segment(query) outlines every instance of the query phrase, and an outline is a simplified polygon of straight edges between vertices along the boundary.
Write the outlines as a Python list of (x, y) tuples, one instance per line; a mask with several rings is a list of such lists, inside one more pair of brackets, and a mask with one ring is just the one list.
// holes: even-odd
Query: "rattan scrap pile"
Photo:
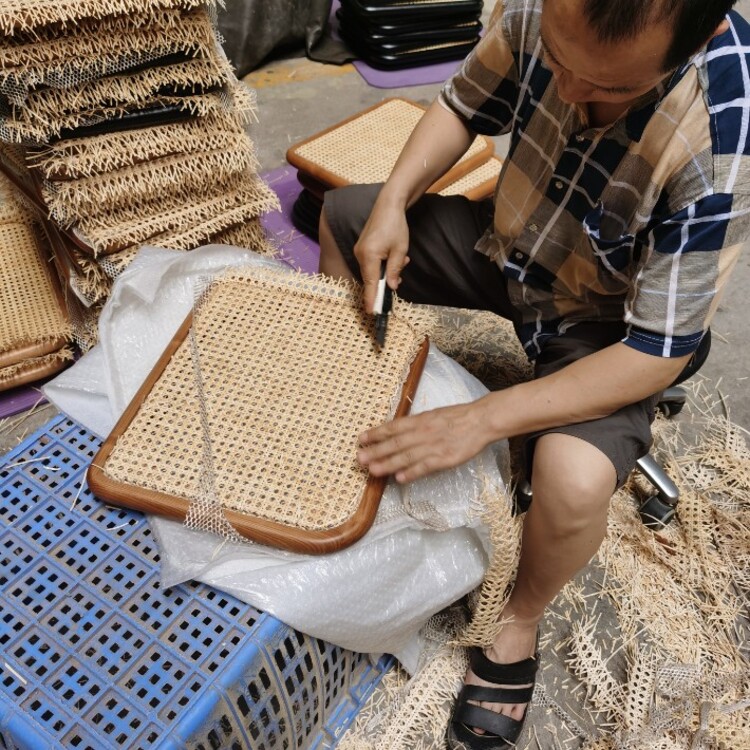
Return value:
[(276, 205), (275, 195), (258, 179), (253, 145), (244, 128), (255, 115), (252, 93), (237, 81), (216, 37), (214, 0), (0, 0), (0, 136), (4, 168), (36, 209), (59, 229), (53, 244), (67, 283), (93, 315), (108, 295), (112, 280), (129, 264), (142, 244), (186, 250), (211, 242), (229, 242), (261, 251), (267, 250), (258, 216)]

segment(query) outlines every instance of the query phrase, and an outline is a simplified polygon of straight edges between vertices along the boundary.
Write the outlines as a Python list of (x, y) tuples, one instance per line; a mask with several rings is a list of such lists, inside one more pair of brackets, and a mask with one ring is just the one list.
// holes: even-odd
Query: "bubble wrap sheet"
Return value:
[[(488, 530), (480, 521), (482, 493), (489, 487), (502, 488), (508, 462), (507, 444), (499, 442), (462, 467), (402, 487), (389, 482), (372, 530), (354, 546), (333, 555), (309, 557), (252, 544), (232, 544), (214, 535), (189, 530), (179, 523), (151, 516), (150, 523), (160, 544), (162, 584), (168, 586), (190, 578), (201, 580), (269, 612), (295, 628), (346, 648), (366, 652), (395, 654), (409, 672), (416, 670), (422, 643), (419, 632), (429, 617), (476, 587), (483, 578), (489, 554)], [(144, 247), (132, 265), (118, 278), (100, 319), (100, 343), (72, 368), (44, 387), (45, 395), (60, 409), (103, 437), (110, 431), (193, 304), (195, 284), (231, 265), (283, 265), (243, 249), (210, 245), (187, 254)], [(481, 397), (487, 390), (458, 364), (432, 348), (412, 408), (412, 413)]]

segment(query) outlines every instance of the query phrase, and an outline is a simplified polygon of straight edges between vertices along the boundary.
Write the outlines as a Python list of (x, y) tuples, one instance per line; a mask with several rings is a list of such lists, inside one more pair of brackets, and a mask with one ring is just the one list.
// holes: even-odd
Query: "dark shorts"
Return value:
[[(407, 212), (410, 234), (409, 263), (402, 273), (399, 297), (412, 302), (492, 311), (512, 321), (516, 320), (516, 312), (507, 297), (505, 278), (496, 264), (473, 248), (492, 221), (492, 201), (474, 202), (460, 196), (444, 197), (428, 193)], [(548, 433), (560, 433), (575, 436), (595, 446), (609, 458), (615, 469), (619, 488), (634, 468), (636, 460), (647, 453), (651, 444), (651, 428), (657, 395), (621, 409), (607, 417), (582, 423), (547, 429), (526, 436), (527, 464), (530, 468), (536, 438)], [(380, 187), (376, 184), (342, 188), (325, 194), (325, 214), (335, 240), (351, 270), (359, 278), (359, 267), (352, 251)], [(548, 341), (534, 363), (534, 377), (541, 377), (553, 373), (576, 360), (621, 340), (625, 330), (624, 323), (578, 323), (564, 334)]]

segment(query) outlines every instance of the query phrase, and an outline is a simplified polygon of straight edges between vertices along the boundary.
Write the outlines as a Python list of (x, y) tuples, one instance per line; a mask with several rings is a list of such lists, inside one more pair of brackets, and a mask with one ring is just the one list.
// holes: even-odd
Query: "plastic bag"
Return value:
[[(419, 631), (430, 617), (477, 586), (483, 578), (489, 554), (488, 532), (481, 521), (482, 495), (489, 487), (502, 492), (509, 467), (506, 442), (489, 447), (468, 464), (403, 486), (391, 482), (387, 486), (373, 527), (357, 544), (328, 556), (305, 556), (249, 543), (235, 546), (214, 535), (189, 530), (180, 523), (152, 516), (149, 520), (160, 547), (162, 584), (168, 587), (193, 577), (270, 613), (299, 630), (349, 649), (365, 652), (395, 654), (409, 672), (415, 670), (421, 647)], [(62, 410), (101, 436), (110, 431), (192, 307), (195, 285), (231, 265), (284, 265), (237, 248), (206, 246), (188, 254), (146, 247), (116, 282), (100, 319), (100, 344), (70, 369), (44, 387), (45, 395)], [(451, 359), (432, 347), (412, 407), (413, 413), (455, 403), (471, 401), (487, 393), (483, 385)]]

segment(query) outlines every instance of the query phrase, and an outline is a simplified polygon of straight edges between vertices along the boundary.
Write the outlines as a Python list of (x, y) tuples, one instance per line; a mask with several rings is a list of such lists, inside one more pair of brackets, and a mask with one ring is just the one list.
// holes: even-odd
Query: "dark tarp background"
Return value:
[(331, 9), (332, 0), (225, 0), (225, 10), (219, 9), (219, 29), (225, 40), (223, 45), (227, 55), (235, 67), (239, 78), (255, 68), (273, 52), (303, 47), (308, 55), (324, 34)]

